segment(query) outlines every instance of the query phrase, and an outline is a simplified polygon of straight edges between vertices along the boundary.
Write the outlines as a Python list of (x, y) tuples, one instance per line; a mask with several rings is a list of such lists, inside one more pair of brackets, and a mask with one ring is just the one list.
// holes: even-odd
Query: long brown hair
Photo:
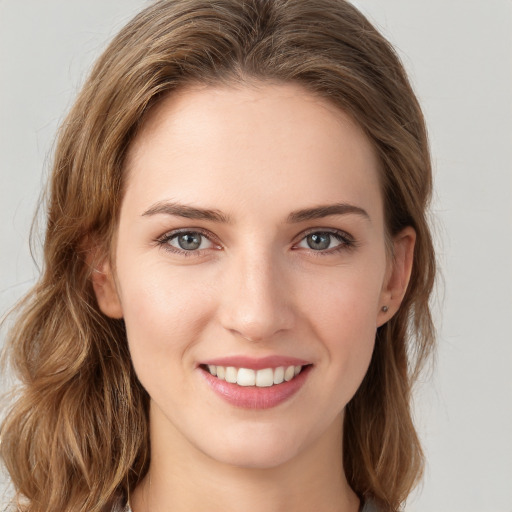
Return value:
[(412, 278), (400, 311), (379, 329), (370, 368), (359, 390), (345, 410), (343, 459), (348, 482), (359, 496), (372, 499), (385, 511), (397, 511), (421, 475), (423, 456), (410, 413), (411, 388), (435, 343), (429, 303), (436, 268), (426, 213), (432, 189), (430, 156), (423, 115), (396, 52), (360, 12), (344, 0), (161, 0), (146, 8), (125, 27), (101, 56), (61, 129), (50, 182), (43, 272), (39, 282), (19, 306), (19, 316), (7, 339), (10, 362), (21, 382), (19, 392), (1, 427), (1, 455), (18, 492), (18, 509), (30, 512), (93, 512), (120, 510), (129, 493), (145, 475), (149, 466), (148, 396), (136, 378), (129, 355), (123, 321), (108, 318), (99, 311), (92, 291), (90, 254), (109, 254), (123, 192), (123, 165), (126, 152), (149, 110), (165, 95), (191, 84), (212, 84), (267, 80), (297, 83), (349, 113), (363, 129), (379, 155), (387, 231), (391, 235), (410, 225), (417, 231)]

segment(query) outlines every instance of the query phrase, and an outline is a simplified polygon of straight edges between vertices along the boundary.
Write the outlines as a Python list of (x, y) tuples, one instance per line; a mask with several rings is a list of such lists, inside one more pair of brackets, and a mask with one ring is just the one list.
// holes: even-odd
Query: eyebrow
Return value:
[(191, 219), (204, 220), (221, 223), (230, 223), (231, 219), (227, 216), (218, 210), (199, 208), (173, 202), (161, 201), (153, 205), (141, 215), (144, 216), (149, 216), (159, 214), (163, 214), (182, 217)]
[(371, 221), (369, 214), (363, 209), (357, 206), (345, 203), (337, 203), (339, 204), (323, 205), (316, 207), (298, 210), (290, 213), (287, 219), (288, 223), (295, 223), (322, 218), (333, 215), (342, 215), (353, 214), (361, 216), (370, 221)]
[[(200, 208), (173, 202), (162, 201), (156, 203), (143, 213), (142, 216), (150, 216), (159, 214), (163, 214), (182, 217), (191, 219), (206, 220), (218, 223), (232, 223), (231, 218), (220, 211), (215, 209), (210, 209)], [(290, 213), (287, 218), (287, 223), (297, 223), (326, 217), (334, 215), (340, 215), (355, 214), (363, 217), (368, 220), (371, 220), (369, 214), (363, 209), (357, 206), (345, 203), (337, 203), (339, 204), (325, 205), (304, 209), (297, 210)]]

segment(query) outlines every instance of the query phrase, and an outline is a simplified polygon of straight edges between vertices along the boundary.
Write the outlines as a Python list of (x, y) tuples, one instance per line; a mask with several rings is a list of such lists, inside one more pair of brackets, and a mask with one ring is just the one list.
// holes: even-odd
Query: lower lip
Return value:
[(268, 387), (241, 386), (218, 379), (202, 368), (198, 368), (213, 391), (230, 404), (240, 408), (251, 409), (266, 409), (275, 407), (289, 399), (304, 385), (312, 365), (308, 365), (296, 376), (292, 380)]

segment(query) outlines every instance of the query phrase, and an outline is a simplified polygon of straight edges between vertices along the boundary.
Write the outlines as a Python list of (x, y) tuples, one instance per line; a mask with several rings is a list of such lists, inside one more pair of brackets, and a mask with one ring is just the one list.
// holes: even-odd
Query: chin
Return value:
[(267, 427), (256, 424), (250, 428), (240, 429), (225, 436), (221, 439), (212, 440), (208, 448), (201, 450), (210, 458), (227, 465), (240, 468), (251, 469), (272, 469), (287, 463), (296, 457), (302, 450), (306, 443), (302, 436), (295, 436), (287, 431)]
[(213, 454), (208, 454), (213, 458), (220, 462), (233, 467), (245, 469), (250, 469), (263, 470), (276, 468), (285, 464), (294, 458), (296, 451), (288, 450), (283, 450), (283, 446), (263, 446), (259, 443), (254, 447), (246, 446), (231, 450), (222, 450)]

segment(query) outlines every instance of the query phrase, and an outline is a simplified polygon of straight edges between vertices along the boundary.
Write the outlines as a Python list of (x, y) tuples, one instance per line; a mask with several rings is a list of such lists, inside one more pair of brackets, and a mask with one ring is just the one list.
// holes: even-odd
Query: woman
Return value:
[(425, 213), (431, 193), (431, 171), (426, 133), (420, 108), (394, 50), (357, 10), (343, 1), (167, 0), (149, 6), (122, 30), (99, 60), (61, 130), (50, 187), (44, 271), (39, 283), (25, 300), (10, 336), (9, 354), (23, 386), (2, 427), (2, 456), (18, 492), (19, 511), (121, 511), (129, 505), (134, 512), (208, 509), (355, 511), (397, 511), (421, 475), (422, 453), (410, 414), (410, 389), (434, 342), (428, 303), (436, 267)]

